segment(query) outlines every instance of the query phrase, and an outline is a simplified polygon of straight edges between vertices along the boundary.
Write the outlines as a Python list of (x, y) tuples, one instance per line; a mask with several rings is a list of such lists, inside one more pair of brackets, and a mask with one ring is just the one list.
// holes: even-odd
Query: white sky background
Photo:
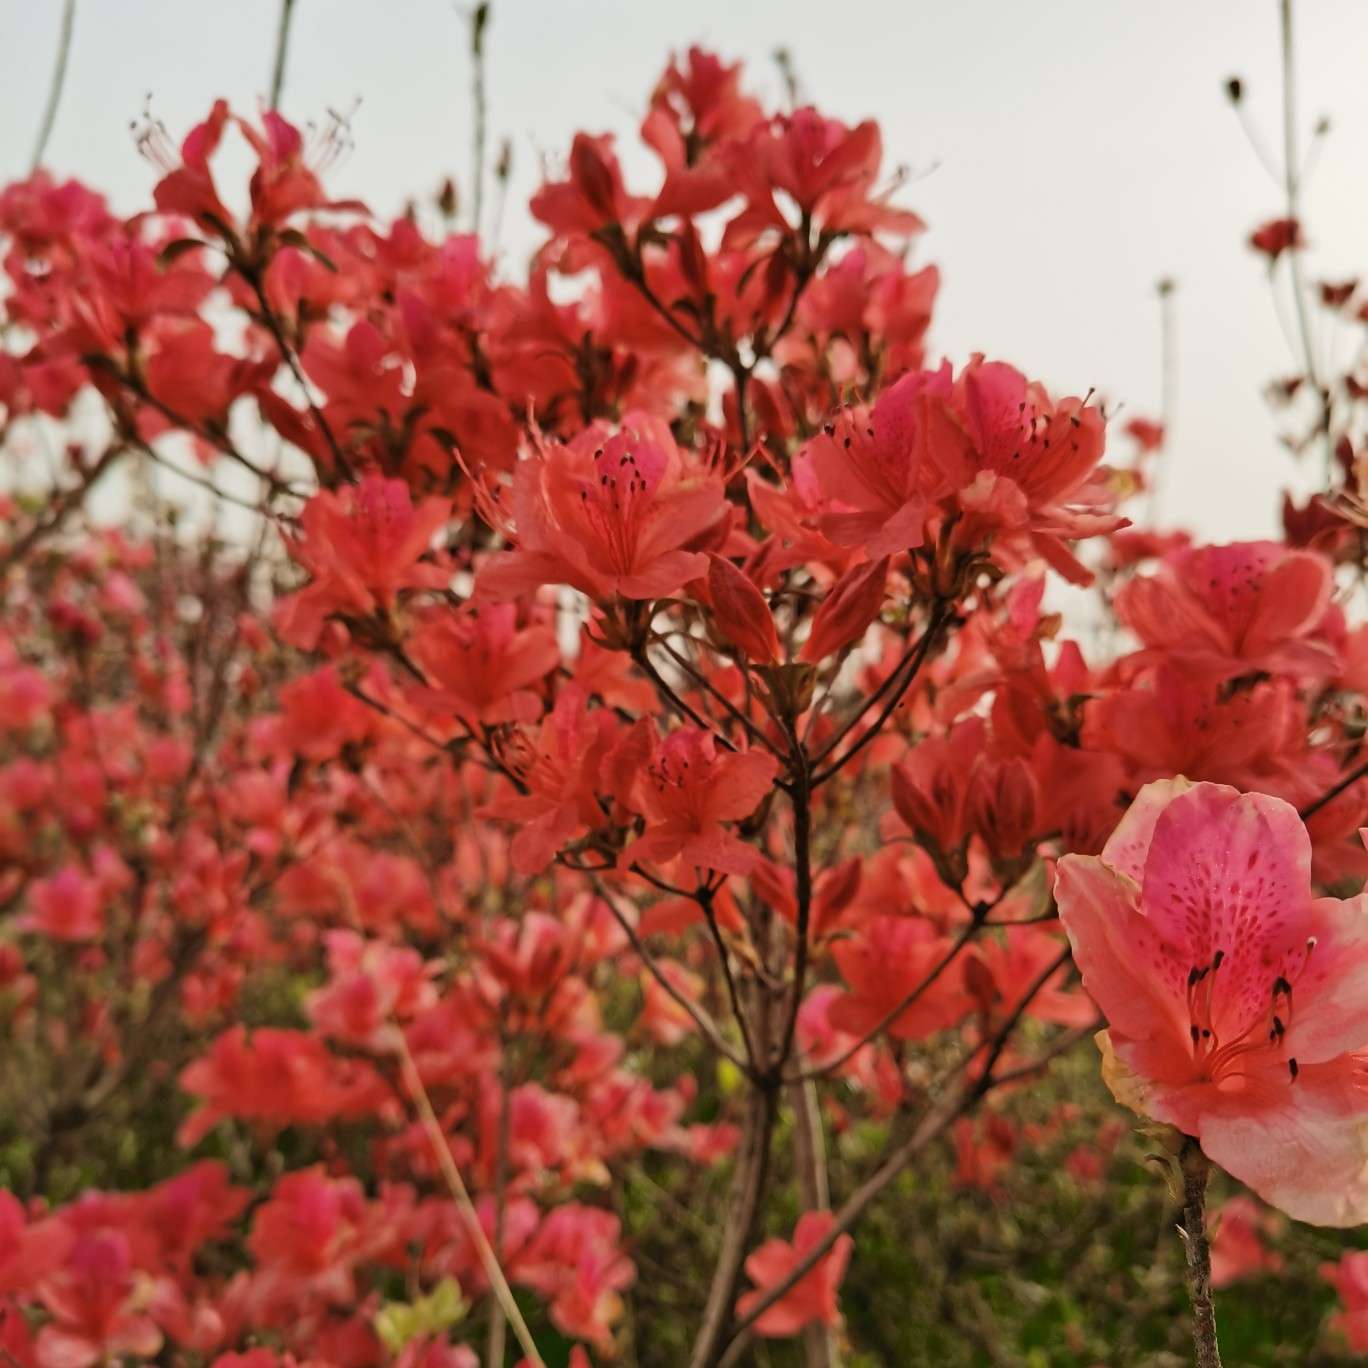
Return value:
[[(1254, 223), (1280, 214), (1281, 194), (1253, 154), (1221, 89), (1231, 73), (1245, 77), (1247, 106), (1273, 146), (1280, 144), (1279, 44), (1276, 0), (692, 0), (495, 0), (487, 42), (491, 155), (504, 135), (513, 139), (514, 177), (500, 245), (512, 273), (539, 237), (525, 207), (544, 160), (559, 166), (574, 130), (615, 131), (628, 146), (666, 54), (698, 41), (748, 63), (751, 86), (777, 102), (782, 84), (770, 54), (781, 44), (791, 51), (806, 98), (849, 123), (873, 115), (883, 127), (887, 165), (906, 163), (915, 174), (899, 200), (929, 221), (916, 256), (939, 263), (944, 281), (930, 351), (961, 360), (973, 349), (1007, 360), (1065, 393), (1095, 387), (1129, 414), (1158, 415), (1160, 384), (1157, 279), (1178, 279), (1178, 405), (1162, 513), (1214, 541), (1272, 534), (1290, 468), (1259, 390), (1292, 363), (1259, 263), (1243, 244)], [(396, 213), (408, 196), (430, 194), (448, 172), (467, 184), (472, 137), (467, 21), (450, 0), (297, 0), (283, 110), (298, 123), (363, 100), (353, 121), (354, 151), (327, 179), (337, 197), (362, 196), (379, 215)], [(67, 84), (45, 162), (106, 192), (120, 213), (148, 206), (156, 172), (137, 155), (128, 128), (147, 100), (177, 141), (220, 94), (250, 113), (269, 85), (280, 0), (79, 0)], [(1368, 267), (1368, 2), (1301, 0), (1297, 13), (1302, 124), (1327, 113), (1334, 124), (1304, 198), (1313, 277), (1337, 278)], [(26, 172), (55, 54), (61, 0), (0, 0), (0, 180)], [(651, 176), (651, 160), (627, 162)]]

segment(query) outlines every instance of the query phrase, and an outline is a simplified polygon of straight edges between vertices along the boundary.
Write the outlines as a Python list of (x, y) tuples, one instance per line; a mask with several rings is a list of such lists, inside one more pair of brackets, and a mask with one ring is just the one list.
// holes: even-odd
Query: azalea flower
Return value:
[(876, 186), (882, 155), (882, 138), (877, 124), (867, 120), (852, 128), (807, 106), (787, 115), (777, 115), (756, 127), (744, 142), (737, 141), (730, 150), (731, 170), (748, 202), (746, 209), (728, 224), (724, 237), (724, 247), (746, 247), (765, 234), (785, 233), (793, 227), (781, 210), (776, 192), (828, 233), (869, 234), (883, 232), (903, 240), (922, 230), (924, 222), (912, 212), (891, 207)]
[[(796, 1334), (810, 1323), (833, 1327), (840, 1322), (837, 1294), (853, 1249), (852, 1237), (843, 1233), (817, 1263), (755, 1321), (756, 1333), (769, 1337), (782, 1337)], [(758, 1290), (742, 1296), (737, 1303), (738, 1314), (744, 1318), (769, 1288), (777, 1286), (830, 1231), (836, 1218), (828, 1211), (809, 1211), (800, 1216), (791, 1242), (780, 1239), (767, 1240), (746, 1259), (745, 1270)]]
[(549, 584), (568, 584), (601, 603), (614, 598), (651, 599), (675, 593), (688, 581), (707, 574), (709, 562), (703, 553), (710, 534), (725, 533), (728, 510), (720, 480), (679, 449), (665, 422), (640, 412), (627, 415), (618, 433), (595, 424), (567, 443), (542, 442), (516, 466), (511, 487), (479, 491), (481, 511), (515, 548), (492, 555), (478, 574), (477, 593), (497, 600), (532, 593)]
[(605, 709), (589, 710), (583, 690), (572, 686), (560, 690), (553, 708), (542, 721), (535, 740), (517, 733), (504, 744), (504, 764), (519, 777), (525, 791), (508, 793), (487, 805), (479, 814), (520, 824), (509, 851), (515, 871), (528, 875), (546, 868), (565, 844), (600, 825), (606, 817), (596, 792), (601, 768), (619, 733), (613, 714)]
[(1340, 1297), (1343, 1309), (1331, 1317), (1330, 1324), (1348, 1343), (1350, 1348), (1357, 1353), (1368, 1353), (1368, 1250), (1351, 1250), (1344, 1253), (1337, 1263), (1323, 1263), (1320, 1270), (1323, 1277), (1334, 1286)]
[(44, 1368), (86, 1368), (126, 1356), (149, 1358), (162, 1349), (163, 1337), (153, 1320), (135, 1307), (135, 1273), (129, 1237), (122, 1231), (103, 1229), (78, 1234), (62, 1267), (39, 1283), (38, 1295), (53, 1320), (39, 1332), (36, 1348), (37, 1362)]
[(325, 620), (334, 614), (360, 617), (394, 608), (400, 589), (437, 589), (446, 586), (450, 575), (441, 566), (420, 562), (434, 535), (451, 514), (449, 500), (428, 497), (415, 506), (404, 482), (371, 475), (338, 494), (325, 489), (310, 499), (300, 518), (300, 534), (286, 542), (291, 555), (312, 573), (310, 585), (280, 601), (276, 609), (278, 629), (289, 643), (311, 650), (316, 644)]
[(1275, 1207), (1312, 1224), (1347, 1226), (1368, 1220), (1368, 1012), (1368, 901), (1312, 897), (1310, 840), (1295, 810), (1281, 799), (1177, 779), (1149, 784), (1140, 794), (1098, 857), (1071, 855), (1060, 860), (1055, 894), (1083, 981), (1110, 1024), (1100, 1036), (1105, 1076), (1115, 1095), (1133, 1109), (1198, 1139), (1205, 1154)]
[(1266, 1246), (1263, 1233), (1268, 1221), (1256, 1202), (1247, 1196), (1240, 1194), (1228, 1199), (1209, 1219), (1213, 1232), (1211, 1243), (1212, 1283), (1216, 1289), (1262, 1273), (1279, 1271), (1283, 1264), (1282, 1258)]
[(923, 918), (888, 914), (871, 916), (851, 938), (835, 942), (831, 953), (850, 990), (832, 1002), (827, 1014), (831, 1026), (859, 1038), (881, 1027), (895, 1039), (921, 1039), (953, 1024), (967, 1013), (972, 1004), (958, 969), (944, 971), (911, 1002), (907, 999), (924, 984), (932, 970), (945, 959), (951, 943)]
[(1030, 381), (1012, 366), (975, 356), (956, 378), (950, 402), (938, 411), (939, 422), (926, 447), (951, 488), (961, 519), (955, 535), (967, 545), (986, 534), (1016, 534), (1024, 538), (1030, 554), (1044, 558), (1054, 570), (1076, 583), (1089, 583), (1092, 577), (1065, 546), (1066, 541), (1118, 530), (1126, 520), (1109, 513), (1111, 497), (1096, 475), (1106, 439), (1101, 410), (1076, 397), (1052, 400), (1042, 385)]
[(928, 460), (927, 445), (932, 402), (949, 400), (952, 376), (948, 363), (939, 370), (909, 374), (881, 394), (871, 409), (845, 410), (805, 449), (823, 489), (836, 508), (821, 519), (822, 530), (838, 544), (862, 546), (870, 558), (876, 559), (922, 545), (929, 505), (941, 483), (941, 473)]
[(654, 746), (654, 753), (633, 788), (632, 804), (646, 819), (646, 831), (623, 850), (618, 862), (624, 869), (636, 862), (659, 865), (678, 858), (697, 867), (745, 876), (754, 867), (760, 853), (721, 825), (749, 817), (769, 792), (779, 766), (774, 757), (763, 751), (719, 754), (712, 734), (694, 726), (678, 729)]
[(1255, 672), (1309, 676), (1332, 674), (1338, 664), (1335, 651), (1318, 634), (1325, 622), (1334, 588), (1330, 563), (1316, 552), (1291, 550), (1275, 542), (1248, 542), (1179, 550), (1169, 557), (1157, 575), (1133, 578), (1115, 594), (1115, 612), (1122, 623), (1138, 636), (1147, 650), (1131, 659), (1136, 666), (1160, 658), (1190, 674), (1220, 680)]
[(104, 901), (99, 884), (74, 864), (69, 864), (48, 878), (36, 881), (29, 887), (28, 896), (31, 909), (15, 921), (21, 929), (37, 932), (58, 940), (83, 941), (98, 938), (104, 930)]
[(530, 688), (560, 664), (560, 652), (553, 630), (543, 625), (519, 627), (514, 604), (487, 604), (457, 613), (445, 612), (422, 623), (412, 636), (412, 655), (434, 684), (434, 689), (417, 691), (422, 701), (440, 712), (450, 712), (472, 724), (535, 720), (539, 710), (537, 698)]

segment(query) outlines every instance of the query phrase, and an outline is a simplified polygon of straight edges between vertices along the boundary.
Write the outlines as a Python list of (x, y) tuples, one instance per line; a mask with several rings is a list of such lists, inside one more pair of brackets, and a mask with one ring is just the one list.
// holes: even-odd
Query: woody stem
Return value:
[(770, 1154), (778, 1097), (776, 1087), (766, 1083), (753, 1086), (749, 1094), (742, 1141), (739, 1147), (721, 1243), (700, 1327), (693, 1346), (689, 1368), (716, 1368), (727, 1343), (741, 1273), (767, 1185)]
[(1211, 1165), (1195, 1139), (1187, 1138), (1179, 1157), (1183, 1186), (1182, 1222), (1179, 1229), (1187, 1260), (1189, 1293), (1193, 1311), (1192, 1328), (1196, 1368), (1221, 1368), (1211, 1277), (1211, 1253), (1205, 1226), (1205, 1197)]

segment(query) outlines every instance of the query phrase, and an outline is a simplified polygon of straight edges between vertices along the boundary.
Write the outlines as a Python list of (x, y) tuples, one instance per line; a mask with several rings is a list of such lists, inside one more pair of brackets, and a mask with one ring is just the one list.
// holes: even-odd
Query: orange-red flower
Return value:
[(779, 766), (773, 756), (763, 751), (719, 752), (712, 733), (686, 726), (669, 734), (662, 742), (653, 739), (653, 753), (632, 788), (630, 804), (646, 818), (645, 832), (623, 850), (618, 863), (625, 868), (636, 862), (659, 865), (678, 859), (699, 868), (744, 875), (752, 870), (760, 853), (722, 825), (749, 817), (769, 792)]
[(539, 441), (533, 452), (518, 463), (511, 486), (482, 491), (481, 511), (515, 548), (492, 555), (479, 572), (477, 591), (492, 598), (512, 598), (552, 584), (572, 585), (600, 603), (615, 598), (650, 599), (669, 595), (708, 570), (705, 551), (710, 535), (726, 531), (727, 506), (720, 481), (693, 456), (680, 450), (665, 423), (644, 413), (628, 414), (617, 433), (595, 424), (567, 443)]
[[(853, 1239), (842, 1233), (808, 1273), (803, 1276), (756, 1319), (756, 1331), (766, 1337), (789, 1337), (813, 1323), (833, 1327), (840, 1322), (837, 1294), (853, 1249)], [(741, 1296), (736, 1309), (744, 1317), (770, 1287), (778, 1285), (830, 1232), (836, 1218), (827, 1211), (809, 1211), (800, 1216), (791, 1242), (775, 1238), (762, 1244), (746, 1259), (745, 1270), (758, 1290)]]
[(316, 644), (325, 620), (332, 615), (362, 617), (394, 608), (400, 589), (444, 588), (450, 574), (438, 565), (421, 561), (438, 529), (450, 515), (449, 500), (427, 497), (415, 507), (404, 482), (370, 476), (338, 493), (323, 489), (310, 500), (300, 518), (300, 534), (287, 542), (291, 555), (311, 573), (312, 583), (279, 602), (276, 609), (278, 629), (293, 644), (309, 649)]

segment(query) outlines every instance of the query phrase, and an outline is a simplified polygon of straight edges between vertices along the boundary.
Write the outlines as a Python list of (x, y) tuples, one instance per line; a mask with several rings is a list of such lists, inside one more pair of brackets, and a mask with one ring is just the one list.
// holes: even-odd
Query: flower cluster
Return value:
[[(654, 186), (629, 186), (610, 137), (581, 134), (531, 204), (549, 234), (522, 282), (500, 278), (479, 240), (327, 198), (327, 155), (274, 112), (255, 125), (219, 102), (179, 146), (150, 128), (154, 210), (121, 221), (96, 193), (41, 172), (0, 192), (8, 349), (0, 358), (0, 407), (10, 442), (98, 408), (104, 444), (72, 443), (50, 499), (0, 508), (0, 1022), (17, 1067), (3, 1076), (0, 1347), (12, 1362), (59, 1368), (168, 1354), (246, 1368), (292, 1362), (468, 1368), (476, 1335), (553, 1334), (608, 1359), (632, 1336), (631, 1184), (651, 1167), (718, 1201), (715, 1271), (690, 1310), (695, 1365), (737, 1362), (752, 1337), (841, 1333), (839, 1291), (863, 1208), (926, 1149), (953, 1137), (960, 1185), (988, 1190), (1025, 1146), (997, 1102), (1107, 1020), (1106, 1073), (1116, 1093), (1296, 1218), (1334, 1225), (1366, 1218), (1368, 913), (1349, 892), (1363, 881), (1368, 638), (1336, 582), (1340, 540), (1215, 545), (1130, 529), (1124, 507), (1160, 438), (1140, 423), (1124, 469), (1104, 464), (1108, 414), (1085, 384), (1061, 395), (999, 359), (927, 360), (936, 269), (908, 265), (921, 220), (894, 200), (876, 125), (764, 110), (733, 67), (697, 49), (666, 68), (640, 130), (660, 166)], [(180, 482), (249, 481), (258, 534), (229, 547), (158, 513), (144, 532), (61, 534), (94, 482), (169, 468)], [(822, 1141), (861, 1124), (888, 1132), (884, 1160), (832, 1210)], [(1083, 646), (1049, 605), (1057, 583), (1096, 587), (1122, 637)], [(122, 1122), (156, 1114), (170, 1154), (82, 1158)], [(215, 176), (228, 135), (244, 137), (256, 166), (238, 197)], [(1226, 1235), (1231, 1267), (1257, 1266), (1233, 1206)]]

